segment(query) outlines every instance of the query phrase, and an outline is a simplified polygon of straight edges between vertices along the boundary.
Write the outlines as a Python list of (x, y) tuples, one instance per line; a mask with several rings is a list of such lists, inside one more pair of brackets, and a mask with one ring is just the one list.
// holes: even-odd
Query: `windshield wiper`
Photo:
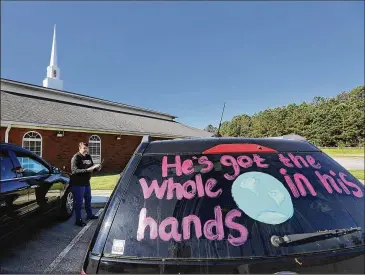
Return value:
[(271, 242), (273, 246), (278, 247), (293, 243), (302, 243), (300, 244), (306, 243), (313, 242), (317, 240), (330, 238), (347, 234), (359, 231), (361, 231), (361, 227), (357, 227), (355, 228), (339, 229), (331, 230), (327, 230), (311, 233), (294, 234), (290, 235), (279, 236), (273, 235), (271, 238)]

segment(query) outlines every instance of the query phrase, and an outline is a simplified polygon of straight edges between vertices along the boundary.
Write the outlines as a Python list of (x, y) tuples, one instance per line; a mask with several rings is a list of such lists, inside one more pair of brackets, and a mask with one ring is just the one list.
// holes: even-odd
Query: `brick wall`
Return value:
[[(66, 167), (65, 171), (70, 171), (70, 161), (72, 157), (78, 150), (78, 143), (82, 141), (88, 142), (91, 133), (73, 132), (65, 132), (63, 137), (56, 137), (57, 131), (41, 130), (34, 130), (42, 135), (42, 157), (47, 161), (53, 165), (60, 168)], [(141, 136), (121, 136), (121, 140), (116, 140), (117, 135), (103, 134), (97, 134), (101, 139), (101, 158), (104, 159), (103, 172), (121, 172), (140, 143), (142, 138)], [(31, 129), (11, 128), (9, 136), (9, 142), (21, 146), (23, 137), (26, 132), (31, 131)], [(1, 127), (0, 132), (1, 141), (5, 141), (5, 132), (6, 128)], [(162, 140), (162, 138), (153, 138), (153, 140)]]
[(0, 141), (5, 142), (5, 134), (6, 128), (5, 127), (1, 127), (0, 130)]

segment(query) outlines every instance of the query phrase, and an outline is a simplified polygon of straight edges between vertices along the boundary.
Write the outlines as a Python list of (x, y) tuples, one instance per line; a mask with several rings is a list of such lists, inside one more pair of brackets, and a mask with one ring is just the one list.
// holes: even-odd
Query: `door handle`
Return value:
[(39, 185), (31, 185), (30, 188), (34, 189), (39, 187)]

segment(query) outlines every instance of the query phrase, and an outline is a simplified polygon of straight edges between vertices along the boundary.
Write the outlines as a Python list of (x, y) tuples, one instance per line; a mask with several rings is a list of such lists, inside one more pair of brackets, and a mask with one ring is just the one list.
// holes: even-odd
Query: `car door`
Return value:
[(59, 198), (60, 194), (59, 188), (52, 188), (54, 184), (46, 180), (51, 176), (50, 167), (40, 158), (22, 151), (18, 151), (14, 150), (14, 153), (19, 166), (22, 168), (21, 174), (23, 179), (28, 183), (29, 187), (29, 202), (32, 206), (31, 212), (40, 208), (47, 208), (51, 206), (53, 202)]
[(12, 221), (21, 219), (27, 211), (26, 210), (29, 205), (29, 199), (28, 195), (29, 191), (29, 186), (26, 181), (22, 180), (17, 173), (20, 171), (16, 168), (12, 154), (12, 152), (6, 149), (1, 148), (0, 151), (1, 173), (0, 190), (0, 237), (7, 233), (11, 230), (9, 227)]

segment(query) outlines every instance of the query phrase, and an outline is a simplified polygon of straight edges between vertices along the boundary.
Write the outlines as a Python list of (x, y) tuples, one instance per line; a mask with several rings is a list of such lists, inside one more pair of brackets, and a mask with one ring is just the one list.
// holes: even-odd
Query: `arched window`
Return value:
[(41, 157), (42, 157), (42, 138), (40, 134), (34, 131), (29, 131), (31, 132), (27, 132), (23, 137), (22, 143), (22, 147), (26, 149), (31, 151)]
[(101, 141), (100, 137), (96, 135), (92, 135), (89, 139), (89, 153), (95, 165), (101, 163)]

